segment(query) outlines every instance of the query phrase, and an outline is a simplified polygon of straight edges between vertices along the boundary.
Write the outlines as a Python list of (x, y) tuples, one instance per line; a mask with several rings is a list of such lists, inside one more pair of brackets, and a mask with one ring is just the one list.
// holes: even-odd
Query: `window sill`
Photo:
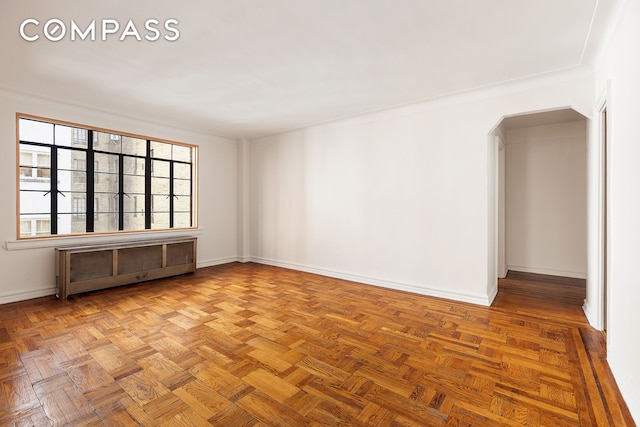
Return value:
[(4, 249), (9, 251), (58, 247), (76, 245), (83, 245), (93, 243), (105, 244), (119, 242), (130, 242), (138, 240), (148, 240), (155, 237), (162, 238), (190, 236), (196, 236), (204, 233), (204, 229), (197, 228), (191, 229), (169, 230), (162, 230), (138, 232), (130, 232), (118, 234), (85, 235), (79, 236), (50, 237), (39, 239), (32, 239), (5, 241), (2, 245)]

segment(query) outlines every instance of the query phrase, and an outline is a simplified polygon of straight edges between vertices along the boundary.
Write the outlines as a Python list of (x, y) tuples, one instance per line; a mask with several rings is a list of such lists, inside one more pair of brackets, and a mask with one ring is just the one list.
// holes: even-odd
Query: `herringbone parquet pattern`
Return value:
[(67, 301), (45, 298), (0, 306), (0, 425), (270, 426), (339, 425), (414, 426), (466, 426), (470, 425), (549, 426), (634, 425), (603, 358), (602, 336), (588, 327), (580, 310), (585, 286), (568, 281), (557, 284), (542, 283), (533, 276), (512, 277), (504, 281), (494, 307), (487, 308), (378, 288), (269, 266), (238, 263), (200, 269), (196, 274), (70, 297)]

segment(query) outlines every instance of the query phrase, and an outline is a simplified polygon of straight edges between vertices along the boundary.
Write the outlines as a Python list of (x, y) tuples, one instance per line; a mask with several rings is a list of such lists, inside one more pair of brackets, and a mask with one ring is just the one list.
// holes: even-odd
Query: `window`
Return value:
[(181, 228), (195, 228), (194, 191), (195, 161), (197, 157), (197, 146), (161, 141), (104, 130), (55, 122), (32, 117), (18, 116), (19, 163), (17, 167), (19, 182), (19, 223), (18, 238)]

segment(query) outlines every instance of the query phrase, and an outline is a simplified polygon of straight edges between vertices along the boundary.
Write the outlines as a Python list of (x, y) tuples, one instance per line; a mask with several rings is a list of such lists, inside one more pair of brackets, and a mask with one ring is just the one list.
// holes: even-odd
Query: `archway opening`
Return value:
[[(490, 134), (491, 165), (495, 172), (489, 176), (493, 183), (494, 198), (492, 235), (494, 252), (489, 267), (494, 272), (498, 292), (508, 276), (536, 281), (541, 278), (547, 283), (563, 283), (578, 286), (571, 293), (573, 304), (583, 305), (586, 289), (587, 265), (587, 158), (588, 118), (570, 107), (553, 110), (530, 112), (504, 116)], [(524, 290), (519, 291), (537, 297), (534, 289)]]

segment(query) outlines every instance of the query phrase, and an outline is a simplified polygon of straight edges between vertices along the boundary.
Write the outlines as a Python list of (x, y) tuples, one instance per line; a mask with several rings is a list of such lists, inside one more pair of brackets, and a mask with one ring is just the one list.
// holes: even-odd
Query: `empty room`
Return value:
[(0, 212), (0, 426), (104, 425), (183, 426), (634, 426), (640, 419), (640, 309), (640, 246), (640, 148), (635, 127), (640, 115), (640, 4), (629, 0), (505, 0), (201, 1), (181, 3), (164, 1), (98, 2), (26, 0), (0, 3), (0, 171), (3, 200)]

